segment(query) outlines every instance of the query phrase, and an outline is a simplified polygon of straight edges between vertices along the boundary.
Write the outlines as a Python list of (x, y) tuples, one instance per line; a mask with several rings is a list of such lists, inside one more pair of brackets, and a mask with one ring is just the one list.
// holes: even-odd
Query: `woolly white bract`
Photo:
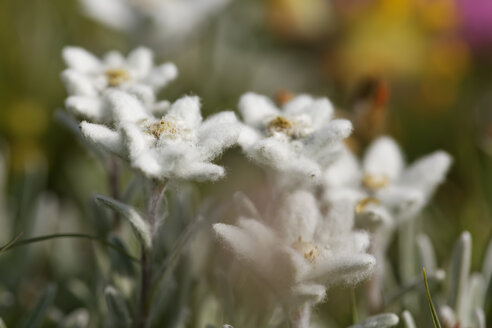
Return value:
[(164, 179), (176, 179), (215, 180), (224, 176), (225, 172), (224, 168), (210, 162), (227, 148), (235, 144), (240, 132), (240, 127), (234, 112), (222, 112), (212, 116), (202, 122), (199, 98), (192, 96), (186, 96), (179, 99), (171, 105), (169, 109), (161, 119), (157, 119), (146, 111), (143, 103), (134, 96), (122, 91), (112, 90), (106, 93), (105, 100), (115, 119), (116, 127), (112, 129), (105, 125), (85, 122), (81, 122), (81, 129), (84, 135), (93, 142), (108, 151), (129, 161), (133, 167), (139, 170), (149, 178)]
[(322, 214), (314, 196), (307, 191), (299, 190), (286, 197), (275, 217), (266, 222), (260, 218), (239, 218), (237, 225), (215, 224), (214, 229), (219, 237), (253, 273), (257, 275), (270, 286), (283, 303), (294, 307), (307, 302), (315, 303), (321, 301), (325, 295), (326, 288), (335, 284), (354, 284), (369, 276), (376, 260), (365, 252), (370, 242), (367, 232), (353, 231), (353, 209), (348, 202), (340, 202), (331, 207), (326, 214)]
[(230, 0), (152, 0), (142, 1), (120, 0), (79, 0), (88, 15), (93, 18), (111, 27), (116, 29), (134, 33), (141, 29), (144, 25), (150, 21), (152, 30), (151, 33), (157, 39), (169, 41), (181, 41), (195, 31), (204, 22), (212, 15), (223, 8)]
[(340, 159), (324, 172), (324, 183), (327, 188), (326, 197), (333, 200), (342, 199), (350, 199), (354, 204), (356, 211), (361, 217), (360, 223), (365, 224), (380, 223), (392, 225), (414, 216), (420, 212), (430, 199), (436, 187), (443, 181), (451, 163), (451, 158), (445, 151), (437, 151), (418, 160), (409, 166), (405, 168), (403, 157), (399, 148), (395, 141), (388, 137), (380, 137), (371, 144), (360, 164), (354, 155), (346, 149)]
[(126, 58), (121, 54), (115, 51), (107, 53), (102, 60), (82, 48), (76, 47), (64, 47), (63, 52), (63, 58), (68, 68), (62, 72), (62, 79), (70, 95), (67, 99), (65, 104), (68, 109), (78, 115), (95, 122), (112, 122), (111, 112), (103, 101), (102, 96), (108, 89), (119, 89), (124, 90), (136, 96), (151, 109), (161, 109), (168, 106), (168, 102), (159, 103), (155, 104), (155, 93), (160, 90), (177, 77), (178, 72), (176, 66), (170, 62), (154, 67), (153, 58), (153, 52), (149, 49), (141, 47), (130, 52)]
[(248, 156), (253, 160), (261, 164), (270, 166), (282, 172), (294, 174), (300, 176), (318, 177), (326, 166), (335, 160), (342, 148), (342, 140), (351, 134), (352, 124), (347, 120), (342, 119), (332, 120), (333, 112), (333, 107), (330, 101), (325, 98), (316, 99), (306, 95), (300, 95), (285, 104), (280, 111), (271, 100), (263, 96), (252, 93), (247, 93), (240, 98), (239, 109), (247, 126), (243, 129), (239, 142)]

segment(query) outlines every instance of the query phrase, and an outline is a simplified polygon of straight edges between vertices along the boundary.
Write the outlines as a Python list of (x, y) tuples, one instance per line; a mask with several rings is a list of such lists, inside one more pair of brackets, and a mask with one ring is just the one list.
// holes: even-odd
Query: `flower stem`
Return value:
[[(147, 325), (148, 316), (150, 312), (150, 288), (152, 280), (152, 250), (141, 245), (141, 257), (140, 261), (141, 267), (140, 293), (139, 316), (135, 326), (138, 328), (145, 328)], [(154, 234), (157, 226), (162, 200), (164, 194), (166, 183), (161, 182), (156, 180), (152, 180), (150, 193), (147, 206), (147, 217), (152, 237)]]
[[(112, 198), (119, 201), (120, 199), (120, 192), (119, 188), (120, 188), (119, 182), (120, 174), (119, 163), (115, 157), (111, 157), (109, 160), (108, 170), (108, 185), (110, 194)], [(121, 221), (119, 213), (116, 211), (114, 211), (113, 221), (113, 225), (116, 230), (118, 230), (120, 226)]]
[(307, 302), (295, 309), (290, 313), (291, 328), (309, 328), (310, 324), (311, 309), (312, 305)]

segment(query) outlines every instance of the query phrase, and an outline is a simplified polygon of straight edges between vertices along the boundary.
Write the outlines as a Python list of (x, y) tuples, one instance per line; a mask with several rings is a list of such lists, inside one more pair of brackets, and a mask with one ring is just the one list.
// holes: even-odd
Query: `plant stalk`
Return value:
[(310, 326), (310, 321), (311, 311), (312, 305), (308, 302), (307, 302), (295, 309), (290, 313), (291, 328), (309, 328)]
[[(152, 281), (152, 249), (147, 248), (143, 245), (141, 245), (141, 257), (140, 261), (141, 267), (140, 293), (139, 314), (136, 324), (136, 328), (143, 328), (147, 327), (147, 323), (150, 310), (150, 295), (151, 293), (150, 288)], [(147, 219), (150, 227), (151, 235), (153, 236), (156, 230), (162, 201), (164, 194), (166, 183), (155, 180), (152, 180), (150, 193), (147, 205)]]

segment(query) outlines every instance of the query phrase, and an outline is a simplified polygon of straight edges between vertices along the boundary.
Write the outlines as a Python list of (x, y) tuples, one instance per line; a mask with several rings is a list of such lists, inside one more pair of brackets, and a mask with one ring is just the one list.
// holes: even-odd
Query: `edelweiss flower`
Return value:
[(85, 50), (77, 47), (65, 47), (63, 51), (63, 56), (68, 68), (62, 72), (62, 78), (70, 95), (66, 101), (66, 107), (75, 113), (96, 122), (112, 122), (111, 114), (101, 97), (106, 90), (115, 88), (123, 90), (135, 95), (149, 107), (165, 107), (168, 102), (155, 104), (155, 93), (177, 77), (177, 69), (174, 64), (170, 63), (154, 66), (153, 61), (153, 54), (151, 50), (141, 47), (134, 50), (125, 58), (119, 52), (110, 52), (101, 60)]
[(352, 125), (347, 119), (331, 120), (333, 115), (333, 107), (327, 98), (315, 99), (306, 95), (298, 96), (285, 104), (282, 110), (277, 109), (275, 105), (266, 97), (248, 92), (240, 98), (239, 109), (245, 122), (248, 126), (242, 132), (239, 142), (248, 156), (255, 161), (272, 167), (282, 172), (314, 177), (319, 176), (323, 168), (334, 161), (342, 147), (341, 141), (351, 133)]
[(413, 217), (427, 204), (437, 186), (443, 181), (451, 163), (451, 158), (445, 151), (437, 151), (418, 160), (411, 165), (405, 168), (402, 154), (394, 140), (388, 137), (381, 137), (372, 143), (367, 151), (361, 165), (357, 160), (347, 149), (340, 159), (326, 170), (324, 174), (324, 179), (327, 190), (327, 197), (332, 200), (341, 199), (351, 199), (354, 204), (356, 213), (361, 215), (366, 219), (391, 224)]
[(273, 289), (274, 293), (290, 305), (296, 306), (307, 301), (314, 303), (321, 301), (324, 297), (326, 288), (332, 285), (342, 283), (355, 284), (369, 275), (375, 263), (374, 257), (365, 253), (370, 241), (366, 232), (352, 231), (354, 212), (347, 202), (340, 202), (331, 207), (326, 216), (322, 215), (314, 196), (306, 191), (297, 191), (286, 198), (276, 217), (267, 224), (256, 218), (241, 217), (236, 226), (219, 223), (213, 226), (220, 239), (238, 255), (239, 259)]
[(176, 41), (180, 41), (197, 30), (198, 27), (212, 15), (223, 8), (230, 0), (139, 0), (135, 1), (129, 0), (80, 0), (81, 3), (86, 13), (93, 18), (113, 28), (135, 33), (150, 21), (154, 36), (161, 40)]
[(224, 176), (225, 172), (223, 167), (211, 163), (211, 161), (236, 142), (241, 128), (233, 112), (222, 112), (214, 115), (202, 122), (198, 97), (188, 96), (183, 97), (172, 104), (164, 116), (158, 119), (147, 113), (142, 103), (135, 97), (122, 91), (112, 90), (105, 96), (117, 124), (116, 129), (112, 129), (104, 125), (82, 122), (81, 129), (84, 135), (99, 146), (129, 161), (133, 167), (139, 170), (150, 178), (163, 179), (175, 179), (173, 178), (204, 180), (214, 180)]

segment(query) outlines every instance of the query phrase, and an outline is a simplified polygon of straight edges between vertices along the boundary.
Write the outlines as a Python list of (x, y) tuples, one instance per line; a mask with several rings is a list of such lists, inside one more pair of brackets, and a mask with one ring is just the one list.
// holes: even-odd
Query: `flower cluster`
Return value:
[(63, 51), (63, 58), (68, 68), (62, 72), (62, 78), (69, 94), (65, 104), (67, 108), (75, 114), (91, 121), (110, 123), (114, 121), (112, 114), (104, 100), (104, 96), (107, 91), (115, 89), (122, 90), (137, 97), (151, 111), (161, 111), (168, 106), (168, 102), (156, 102), (155, 94), (176, 78), (178, 74), (176, 66), (170, 62), (158, 66), (154, 65), (152, 51), (143, 47), (133, 50), (126, 58), (118, 52), (111, 52), (105, 55), (102, 60), (85, 50), (77, 47), (65, 47)]
[(376, 228), (380, 226), (393, 227), (402, 222), (416, 216), (428, 202), (437, 186), (443, 181), (451, 163), (451, 157), (445, 151), (437, 151), (418, 160), (405, 168), (403, 156), (398, 146), (394, 140), (388, 137), (380, 137), (370, 145), (364, 157), (360, 162), (347, 148), (341, 157), (330, 167), (325, 171), (323, 177), (326, 187), (326, 197), (335, 200), (345, 199), (353, 203), (357, 217), (357, 223), (362, 226)]
[[(213, 227), (217, 236), (253, 274), (266, 284), (284, 307), (306, 322), (306, 309), (326, 298), (326, 289), (335, 284), (355, 285), (372, 274), (380, 254), (369, 253), (371, 237), (384, 246), (389, 238), (377, 233), (382, 231), (391, 233), (398, 223), (416, 216), (429, 200), (436, 187), (443, 180), (451, 162), (450, 156), (442, 151), (434, 152), (406, 168), (398, 145), (388, 137), (381, 137), (373, 142), (360, 162), (343, 142), (352, 132), (352, 123), (344, 119), (335, 119), (333, 106), (328, 99), (300, 95), (285, 103), (280, 110), (268, 97), (248, 92), (240, 98), (238, 106), (243, 122), (239, 121), (234, 111), (221, 111), (203, 120), (198, 96), (184, 96), (174, 101), (157, 101), (156, 93), (177, 77), (177, 69), (171, 62), (154, 67), (152, 51), (144, 48), (135, 49), (125, 59), (120, 53), (108, 53), (102, 61), (83, 49), (70, 47), (62, 52), (68, 67), (61, 75), (70, 95), (65, 106), (82, 120), (80, 127), (83, 137), (104, 151), (120, 158), (151, 181), (184, 180), (210, 181), (225, 177), (225, 169), (212, 162), (228, 148), (238, 144), (250, 160), (273, 171), (273, 187), (277, 188), (271, 202), (271, 211), (262, 216), (248, 198), (239, 198), (250, 211), (241, 215), (234, 224), (215, 223)], [(155, 230), (155, 218), (163, 192), (158, 190), (149, 200), (149, 223), (126, 205), (104, 197), (99, 198), (127, 215), (150, 249)], [(277, 182), (287, 180), (295, 183), (283, 184)]]
[(366, 252), (369, 245), (369, 236), (367, 232), (353, 230), (354, 212), (348, 202), (340, 202), (331, 206), (327, 212), (323, 214), (323, 202), (319, 202), (310, 191), (298, 190), (286, 196), (273, 217), (263, 219), (257, 218), (240, 217), (236, 225), (217, 223), (214, 228), (220, 238), (238, 255), (239, 259), (245, 262), (287, 305), (295, 308), (306, 302), (313, 304), (324, 299), (326, 291), (326, 287), (342, 283), (352, 285), (369, 276), (376, 260)]

